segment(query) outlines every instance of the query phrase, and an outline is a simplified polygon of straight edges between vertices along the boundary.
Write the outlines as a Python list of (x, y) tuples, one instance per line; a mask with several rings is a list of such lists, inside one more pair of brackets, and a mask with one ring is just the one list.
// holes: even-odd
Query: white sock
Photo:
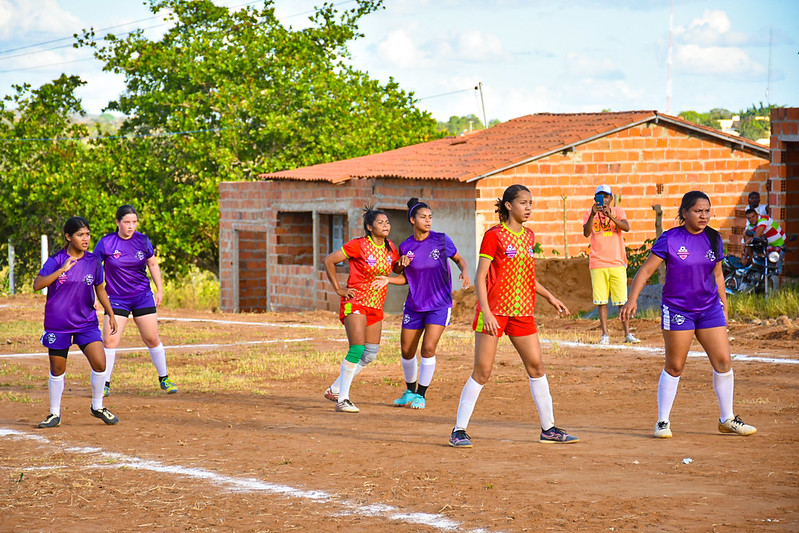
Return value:
[(151, 359), (157, 371), (159, 377), (167, 376), (168, 375), (165, 351), (163, 344), (162, 343), (157, 346), (153, 348), (149, 348)]
[(538, 378), (529, 377), (530, 390), (539, 415), (542, 430), (549, 430), (555, 425), (552, 399), (549, 388), (547, 376), (545, 375)]
[[(329, 388), (335, 394), (339, 394), (341, 389), (342, 379), (341, 373)], [(360, 364), (360, 362), (355, 364), (355, 368), (353, 378), (359, 374), (366, 366)]]
[(474, 409), (477, 400), (484, 385), (479, 384), (470, 376), (463, 388), (458, 408), (455, 430), (465, 430), (468, 425)]
[(401, 358), (401, 364), (404, 376), (405, 383), (413, 383), (417, 382), (418, 371), (418, 366), (417, 357), (415, 356), (411, 359)]
[(426, 387), (430, 385), (433, 377), (436, 365), (436, 359), (435, 355), (430, 357), (421, 359), (419, 374), (419, 385)]
[(338, 401), (340, 402), (346, 399), (349, 399), (349, 391), (356, 373), (357, 364), (344, 359), (341, 364), (339, 378), (336, 382), (340, 382), (340, 388), (338, 394)]
[(103, 396), (106, 372), (99, 373), (92, 370), (90, 380), (92, 392), (92, 409), (99, 410), (103, 408)]
[(675, 399), (680, 378), (672, 376), (668, 373), (664, 369), (661, 374), (658, 385), (658, 391), (657, 395), (658, 405), (658, 421), (669, 421), (670, 413)]
[(720, 421), (723, 422), (734, 417), (733, 402), (734, 380), (733, 370), (731, 369), (725, 373), (719, 373), (713, 370), (712, 380), (714, 389), (717, 397), (720, 413)]
[(104, 350), (106, 359), (106, 364), (105, 381), (110, 383), (115, 362), (116, 348), (105, 348), (104, 346)]
[(61, 400), (64, 388), (64, 380), (65, 374), (58, 376), (53, 376), (51, 373), (49, 376), (48, 387), (50, 402), (50, 413), (60, 417)]

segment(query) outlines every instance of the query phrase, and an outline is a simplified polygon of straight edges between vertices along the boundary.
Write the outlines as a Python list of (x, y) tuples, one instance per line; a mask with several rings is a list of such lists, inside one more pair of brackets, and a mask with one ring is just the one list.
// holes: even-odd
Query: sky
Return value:
[[(667, 98), (671, 0), (384, 0), (385, 8), (362, 19), (359, 30), (366, 35), (350, 44), (353, 66), (384, 83), (391, 77), (419, 100), (418, 106), (444, 122), (451, 116), (474, 115), (503, 121), (532, 113), (655, 110), (677, 114), (685, 110), (706, 111), (717, 107), (738, 111), (760, 103), (799, 107), (799, 0), (673, 0), (671, 108)], [(102, 64), (92, 58), (89, 49), (73, 49), (69, 37), (88, 27), (119, 33), (145, 27), (147, 36), (156, 40), (168, 27), (139, 0), (0, 0), (0, 96), (12, 93), (12, 84), (30, 83), (35, 88), (65, 73), (79, 75), (87, 84), (77, 92), (88, 113), (98, 113), (125, 90), (123, 77), (102, 72)], [(277, 15), (284, 24), (297, 28), (307, 27), (310, 10), (322, 0), (274, 0)], [(215, 0), (216, 4), (239, 8), (245, 4), (262, 5), (251, 0)], [(332, 0), (341, 9), (353, 8), (353, 0)]]

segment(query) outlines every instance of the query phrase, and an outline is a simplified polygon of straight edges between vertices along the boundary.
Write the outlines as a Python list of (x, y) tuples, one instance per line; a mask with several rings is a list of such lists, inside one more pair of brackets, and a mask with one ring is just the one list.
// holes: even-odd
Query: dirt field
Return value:
[[(483, 391), (468, 430), (476, 447), (459, 451), (446, 445), (453, 424), (461, 389), (471, 370), (473, 336), (463, 319), (446, 332), (425, 411), (395, 408), (390, 403), (402, 393), (402, 375), (394, 342), (400, 324), (395, 316), (388, 318), (379, 360), (356, 378), (351, 398), (362, 409), (358, 415), (337, 413), (321, 393), (338, 373), (334, 363), (291, 377), (263, 381), (264, 390), (219, 392), (186, 384), (190, 365), (233, 363), (247, 350), (282, 351), (294, 358), (290, 342), (301, 337), (310, 349), (346, 352), (343, 330), (332, 313), (233, 315), (161, 310), (162, 335), (179, 393), (168, 397), (154, 388), (117, 386), (105, 403), (122, 421), (112, 428), (89, 416), (89, 368), (83, 356), (71, 354), (68, 372), (79, 376), (66, 382), (60, 428), (38, 431), (34, 426), (48, 413), (46, 356), (19, 357), (12, 354), (44, 352), (37, 339), (7, 331), (0, 343), (0, 531), (288, 530), (341, 531), (798, 531), (799, 525), (799, 365), (784, 361), (797, 358), (798, 329), (792, 324), (771, 327), (731, 324), (733, 353), (765, 359), (736, 361), (736, 412), (760, 431), (748, 438), (719, 434), (716, 429), (717, 408), (706, 358), (689, 358), (672, 415), (673, 439), (653, 440), (662, 341), (656, 321), (634, 321), (635, 333), (645, 341), (638, 347), (586, 345), (598, 338), (598, 321), (555, 318), (541, 311), (539, 322), (544, 348), (558, 425), (582, 439), (574, 445), (539, 445), (537, 416), (523, 369), (507, 340), (502, 340), (492, 380)], [(39, 296), (0, 299), (0, 322), (41, 321), (44, 302)], [(123, 345), (142, 346), (131, 326)], [(176, 317), (248, 323), (177, 322)], [(621, 340), (620, 326), (613, 324), (612, 341)], [(128, 360), (146, 361), (145, 350)], [(128, 358), (117, 359), (120, 373)], [(227, 346), (207, 347), (211, 339)], [(277, 344), (242, 345), (272, 340)], [(170, 348), (180, 342), (194, 347)]]

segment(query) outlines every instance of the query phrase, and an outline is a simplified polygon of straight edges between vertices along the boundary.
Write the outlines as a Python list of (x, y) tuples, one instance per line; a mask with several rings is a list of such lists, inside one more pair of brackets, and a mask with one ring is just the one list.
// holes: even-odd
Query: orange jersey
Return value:
[[(592, 222), (592, 227), (590, 238), (589, 269), (627, 266), (626, 250), (622, 232), (609, 218), (601, 214), (596, 214)], [(614, 206), (610, 208), (613, 216), (618, 220), (626, 220), (626, 214), (622, 208)], [(587, 222), (590, 216), (591, 209), (584, 215), (583, 224)]]
[(488, 303), (493, 314), (503, 316), (533, 316), (535, 305), (535, 289), (536, 283), (534, 257), (535, 236), (532, 230), (525, 228), (519, 233), (513, 232), (502, 223), (487, 230), (482, 241), (479, 255), (491, 260), (487, 280)]
[(397, 249), (391, 241), (385, 240), (390, 244), (391, 252), (384, 245), (376, 246), (370, 237), (362, 237), (351, 240), (344, 245), (341, 250), (348, 258), (350, 271), (346, 287), (356, 289), (355, 297), (346, 301), (367, 307), (379, 309), (383, 307), (387, 291), (387, 287), (377, 290), (370, 287), (377, 276), (388, 276), (392, 271), (393, 266), (399, 257)]

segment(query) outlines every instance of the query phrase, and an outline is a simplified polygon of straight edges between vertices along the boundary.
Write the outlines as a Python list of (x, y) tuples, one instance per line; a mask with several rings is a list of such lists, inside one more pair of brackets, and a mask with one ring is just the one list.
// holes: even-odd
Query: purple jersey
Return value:
[(154, 250), (151, 242), (147, 236), (138, 232), (134, 232), (130, 239), (123, 239), (116, 233), (110, 233), (101, 238), (95, 247), (93, 253), (97, 255), (103, 260), (107, 282), (106, 289), (110, 297), (125, 297), (151, 291), (150, 282), (146, 272), (147, 259), (154, 255)]
[(409, 264), (404, 271), (409, 287), (409, 293), (405, 303), (405, 308), (418, 312), (422, 312), (445, 308), (452, 306), (452, 290), (450, 270), (448, 259), (458, 253), (454, 244), (446, 234), (431, 231), (423, 241), (417, 241), (413, 235), (402, 242), (399, 248), (401, 255), (407, 255), (412, 258)]
[[(94, 307), (95, 297), (94, 285), (103, 284), (103, 270), (100, 257), (86, 251), (72, 268), (58, 277), (48, 288), (44, 319), (44, 329), (49, 332), (68, 333), (98, 328), (98, 318)], [(70, 257), (65, 248), (47, 259), (39, 273), (40, 276), (47, 276), (59, 270)]]
[(665, 260), (666, 268), (666, 277), (663, 289), (662, 300), (664, 305), (687, 311), (702, 311), (719, 304), (720, 298), (715, 277), (713, 273), (717, 262), (722, 260), (723, 256), (721, 237), (716, 250), (712, 250), (710, 241), (706, 233), (692, 234), (681, 225), (663, 233), (652, 246), (651, 253)]

